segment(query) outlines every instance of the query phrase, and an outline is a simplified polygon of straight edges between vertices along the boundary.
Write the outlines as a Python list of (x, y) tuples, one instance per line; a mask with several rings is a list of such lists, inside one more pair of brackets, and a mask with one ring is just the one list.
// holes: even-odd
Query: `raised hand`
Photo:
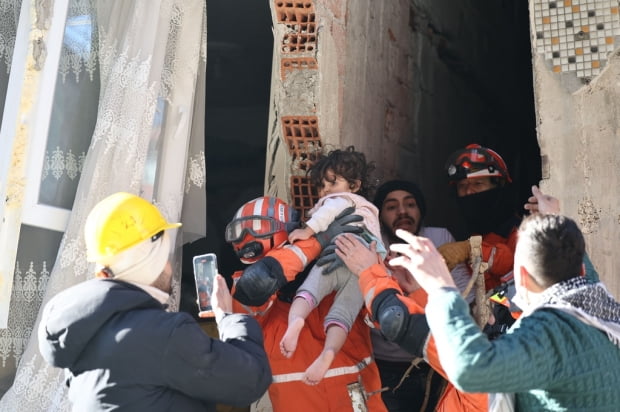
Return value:
[(560, 214), (560, 201), (556, 198), (550, 195), (544, 194), (536, 185), (532, 185), (532, 196), (528, 198), (528, 202), (524, 206), (525, 209), (530, 211), (530, 213), (555, 214)]
[(402, 229), (398, 229), (395, 234), (408, 243), (398, 244), (391, 244), (390, 250), (400, 254), (400, 256), (390, 260), (389, 264), (393, 266), (401, 266), (408, 270), (414, 277), (419, 284), (423, 288), (429, 293), (433, 290), (443, 287), (456, 287), (454, 281), (442, 256), (429, 239), (416, 236)]

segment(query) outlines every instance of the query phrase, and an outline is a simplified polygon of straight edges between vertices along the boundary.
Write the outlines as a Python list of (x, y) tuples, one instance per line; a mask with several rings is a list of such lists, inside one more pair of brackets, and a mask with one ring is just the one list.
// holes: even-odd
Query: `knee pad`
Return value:
[(402, 307), (398, 305), (392, 305), (381, 309), (383, 310), (378, 315), (378, 321), (383, 334), (389, 341), (397, 341), (403, 332), (404, 327), (406, 323), (405, 319), (407, 315)]
[(429, 333), (429, 328), (424, 314), (413, 314), (409, 313), (407, 308), (398, 298), (394, 292), (385, 291), (387, 292), (380, 294), (373, 304), (373, 312), (382, 332), (386, 339), (396, 343), (401, 347), (413, 355), (418, 357), (422, 357), (425, 343)]

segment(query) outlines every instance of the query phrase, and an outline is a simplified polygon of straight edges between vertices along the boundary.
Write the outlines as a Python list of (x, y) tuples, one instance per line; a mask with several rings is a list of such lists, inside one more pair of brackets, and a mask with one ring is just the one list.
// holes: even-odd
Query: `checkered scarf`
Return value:
[[(544, 291), (538, 304), (524, 312), (523, 317), (535, 310), (543, 308), (551, 308), (563, 311), (572, 315), (587, 324), (605, 332), (609, 338), (616, 346), (620, 347), (620, 304), (608, 292), (602, 283), (591, 283), (584, 277), (575, 277), (553, 285)], [(488, 412), (511, 412), (515, 410), (515, 398), (514, 393), (489, 393)]]
[(606, 332), (611, 341), (620, 347), (620, 303), (611, 296), (602, 283), (591, 283), (584, 277), (575, 277), (551, 286), (544, 291), (539, 304), (533, 309), (550, 308), (561, 310), (574, 316), (585, 323)]

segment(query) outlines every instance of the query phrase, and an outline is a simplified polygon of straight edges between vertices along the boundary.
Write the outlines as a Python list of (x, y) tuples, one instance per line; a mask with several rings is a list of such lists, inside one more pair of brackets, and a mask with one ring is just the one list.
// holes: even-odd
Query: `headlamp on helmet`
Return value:
[(506, 164), (499, 154), (489, 148), (483, 147), (478, 144), (470, 144), (463, 149), (455, 152), (449, 157), (445, 167), (451, 182), (453, 183), (460, 180), (483, 177), (496, 177), (505, 179), (508, 183), (512, 182)]

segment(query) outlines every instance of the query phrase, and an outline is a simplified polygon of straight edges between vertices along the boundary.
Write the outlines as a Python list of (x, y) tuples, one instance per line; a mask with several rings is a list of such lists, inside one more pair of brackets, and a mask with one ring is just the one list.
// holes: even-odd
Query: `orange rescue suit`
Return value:
[[(280, 300), (276, 291), (261, 307), (244, 305), (233, 299), (234, 312), (253, 314), (259, 322), (263, 330), (266, 352), (269, 358), (274, 380), (269, 389), (269, 395), (274, 412), (347, 412), (353, 409), (347, 386), (360, 381), (366, 393), (372, 394), (367, 399), (367, 407), (370, 412), (388, 412), (379, 393), (381, 386), (379, 372), (373, 359), (369, 326), (363, 321), (367, 311), (362, 310), (354, 323), (342, 348), (337, 354), (326, 376), (318, 385), (310, 386), (301, 381), (304, 372), (322, 351), (325, 338), (323, 321), (333, 302), (334, 294), (328, 295), (308, 317), (300, 335), (297, 349), (292, 358), (288, 359), (281, 354), (279, 343), (287, 328), (290, 303)], [(322, 249), (316, 239), (311, 238), (270, 251), (266, 256), (274, 258), (279, 262), (287, 281), (293, 281), (309, 262), (315, 259)], [(237, 272), (232, 278), (237, 279), (243, 276), (243, 272)]]
[(513, 270), (514, 255), (517, 239), (517, 227), (513, 227), (507, 238), (501, 236), (495, 233), (488, 233), (482, 237), (482, 261), (488, 262), (489, 266), (485, 274), (485, 287), (487, 291), (495, 288), (501, 285), (501, 278), (505, 275)]
[[(381, 310), (393, 310), (393, 304), (396, 303), (406, 308), (411, 320), (405, 324), (416, 329), (404, 331), (399, 337), (398, 343), (406, 350), (418, 357), (423, 357), (430, 366), (447, 380), (447, 376), (440, 364), (434, 340), (430, 334), (423, 312), (427, 302), (427, 293), (421, 288), (405, 297), (396, 280), (388, 274), (386, 268), (380, 264), (375, 264), (361, 273), (359, 279), (360, 288), (365, 299), (365, 306), (375, 320), (382, 317)], [(445, 412), (463, 412), (488, 411), (488, 394), (476, 393), (465, 393), (458, 390), (448, 381), (447, 387), (438, 403), (436, 411)], [(381, 302), (391, 301), (388, 305), (382, 305)]]

